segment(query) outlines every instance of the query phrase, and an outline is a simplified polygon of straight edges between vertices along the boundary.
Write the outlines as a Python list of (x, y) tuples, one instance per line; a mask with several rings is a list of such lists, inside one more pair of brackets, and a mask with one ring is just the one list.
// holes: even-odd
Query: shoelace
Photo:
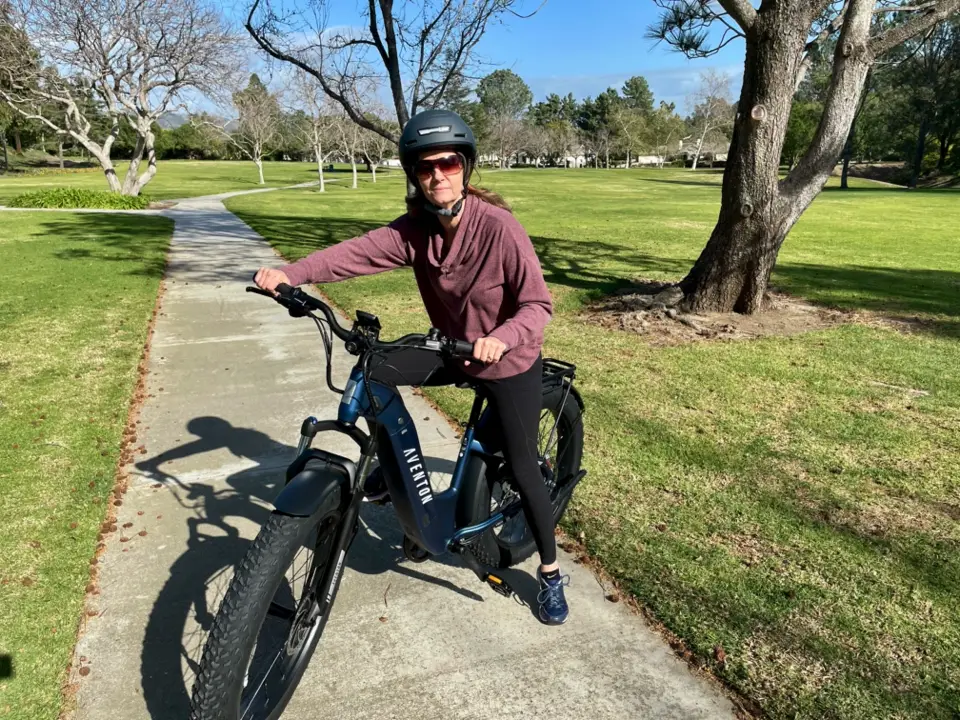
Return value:
[(571, 579), (569, 575), (563, 575), (558, 582), (554, 583), (543, 581), (546, 587), (542, 588), (538, 594), (538, 603), (541, 605), (552, 604), (560, 601), (557, 591), (565, 587), (570, 585)]

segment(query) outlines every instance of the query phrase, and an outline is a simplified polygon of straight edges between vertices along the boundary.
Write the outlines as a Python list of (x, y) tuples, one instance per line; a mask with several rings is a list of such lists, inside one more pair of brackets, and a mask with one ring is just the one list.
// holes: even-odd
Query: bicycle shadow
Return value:
[[(141, 656), (141, 682), (148, 711), (153, 718), (186, 717), (189, 713), (189, 699), (204, 643), (235, 567), (243, 559), (258, 529), (271, 514), (271, 502), (282, 488), (284, 472), (296, 450), (255, 429), (236, 427), (219, 417), (201, 417), (192, 419), (186, 427), (197, 439), (136, 464), (136, 468), (147, 477), (163, 483), (189, 513), (187, 549), (170, 565), (169, 574), (154, 603), (147, 622)], [(347, 567), (363, 575), (394, 572), (435, 585), (481, 602), (484, 598), (449, 581), (418, 571), (402, 555), (401, 542), (403, 536), (390, 506), (363, 505), (360, 528), (347, 559)], [(185, 480), (160, 467), (172, 461), (222, 449), (256, 464), (215, 483)], [(444, 459), (425, 457), (431, 472), (452, 473), (453, 463)], [(456, 558), (442, 556), (429, 561), (460, 567)]]

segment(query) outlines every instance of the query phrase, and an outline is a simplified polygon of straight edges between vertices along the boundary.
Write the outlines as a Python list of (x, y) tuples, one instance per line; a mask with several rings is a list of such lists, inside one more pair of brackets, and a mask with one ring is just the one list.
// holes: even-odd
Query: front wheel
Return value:
[(237, 570), (221, 606), (205, 646), (193, 691), (190, 720), (277, 720), (290, 700), (322, 634), (329, 612), (319, 615), (321, 582), (332, 562), (340, 520), (340, 511), (327, 509), (307, 518), (274, 513), (263, 527)]
[[(565, 384), (543, 389), (538, 441), (538, 459), (543, 480), (550, 494), (554, 523), (560, 522), (571, 496), (564, 492), (568, 483), (573, 482), (580, 471), (583, 448), (582, 407)], [(518, 564), (536, 552), (536, 542), (523, 512), (519, 512), (500, 525), (485, 532), (470, 543), (470, 550), (482, 564), (496, 568), (507, 568)], [(467, 524), (475, 524), (483, 521), (502, 508), (519, 500), (517, 489), (510, 479), (508, 467), (479, 461), (476, 470), (479, 476)]]

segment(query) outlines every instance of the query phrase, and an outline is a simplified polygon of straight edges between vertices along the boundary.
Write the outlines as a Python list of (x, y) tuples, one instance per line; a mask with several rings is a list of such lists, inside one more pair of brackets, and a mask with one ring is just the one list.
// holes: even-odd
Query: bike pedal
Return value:
[(491, 574), (487, 574), (485, 581), (495, 592), (505, 597), (509, 597), (513, 594), (513, 590), (507, 582), (501, 578)]

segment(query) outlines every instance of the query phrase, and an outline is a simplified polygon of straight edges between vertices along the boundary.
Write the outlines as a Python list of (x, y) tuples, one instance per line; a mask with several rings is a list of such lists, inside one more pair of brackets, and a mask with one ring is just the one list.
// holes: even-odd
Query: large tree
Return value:
[(236, 150), (251, 160), (257, 166), (259, 184), (265, 184), (263, 172), (263, 157), (273, 151), (282, 139), (281, 106), (277, 95), (269, 90), (256, 74), (252, 74), (246, 87), (233, 93), (232, 98), (237, 117), (224, 125), (220, 129), (224, 136)]
[[(160, 116), (181, 102), (189, 90), (216, 91), (224, 75), (236, 68), (233, 58), (234, 41), (217, 9), (202, 0), (153, 0), (146, 2), (107, 0), (12, 0), (8, 17), (12, 29), (30, 40), (36, 52), (12, 57), (0, 54), (0, 99), (22, 116), (40, 122), (55, 133), (70, 136), (101, 164), (111, 190), (136, 196), (156, 173), (154, 124)], [(118, 179), (111, 157), (112, 148), (124, 123), (136, 133), (136, 142), (124, 181)], [(106, 115), (110, 122), (100, 132), (90, 110)], [(146, 159), (147, 166), (141, 173), (141, 163)]]
[[(891, 3), (887, 0), (762, 0), (757, 8), (751, 0), (656, 0), (665, 10), (650, 34), (692, 57), (705, 57), (739, 36), (745, 45), (744, 75), (729, 155), (725, 168), (719, 217), (710, 239), (692, 269), (680, 283), (686, 307), (696, 311), (732, 311), (751, 313), (761, 310), (771, 273), (786, 235), (826, 183), (841, 154), (870, 68), (879, 58), (906, 41), (937, 26), (960, 10), (960, 0), (917, 0), (911, 3)], [(835, 38), (830, 80), (818, 128), (808, 148), (784, 179), (779, 176), (779, 163), (794, 93), (809, 69), (811, 54), (820, 44)]]
[[(300, 9), (280, 0), (253, 0), (248, 12), (245, 27), (260, 47), (273, 57), (292, 64), (313, 75), (329, 97), (339, 104), (351, 121), (396, 143), (400, 139), (396, 127), (401, 127), (420, 110), (438, 106), (446, 95), (451, 82), (462, 76), (474, 61), (474, 50), (490, 23), (507, 13), (512, 13), (519, 0), (371, 0), (359, 3), (366, 27), (346, 30), (329, 22), (333, 0), (315, 0)], [(356, 86), (371, 81), (389, 89), (398, 126), (381, 124), (365, 103), (364, 93), (356, 92)]]

